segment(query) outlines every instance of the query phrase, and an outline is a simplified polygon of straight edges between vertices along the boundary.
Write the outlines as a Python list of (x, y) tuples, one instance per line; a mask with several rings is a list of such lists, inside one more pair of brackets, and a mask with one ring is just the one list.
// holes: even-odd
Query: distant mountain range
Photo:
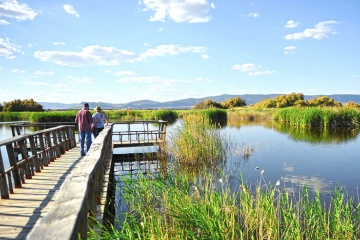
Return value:
[[(105, 109), (124, 109), (128, 108), (135, 109), (159, 109), (163, 108), (176, 109), (189, 109), (197, 103), (209, 99), (221, 103), (221, 102), (230, 98), (234, 98), (239, 97), (244, 100), (245, 100), (248, 106), (255, 103), (260, 102), (267, 98), (273, 98), (282, 94), (254, 94), (234, 95), (225, 94), (217, 96), (212, 96), (201, 98), (189, 98), (180, 100), (164, 102), (159, 102), (148, 100), (143, 100), (135, 101), (127, 103), (116, 103), (94, 102), (88, 102), (91, 109), (92, 109), (98, 105)], [(51, 102), (39, 102), (43, 107), (45, 109), (55, 110), (56, 109), (79, 109), (83, 107), (83, 103), (74, 103), (70, 104)], [(344, 94), (335, 94), (333, 95), (325, 95), (330, 98), (334, 98), (335, 101), (340, 102), (344, 104), (350, 101), (360, 104), (360, 95)], [(305, 100), (312, 99), (323, 95), (304, 95)]]

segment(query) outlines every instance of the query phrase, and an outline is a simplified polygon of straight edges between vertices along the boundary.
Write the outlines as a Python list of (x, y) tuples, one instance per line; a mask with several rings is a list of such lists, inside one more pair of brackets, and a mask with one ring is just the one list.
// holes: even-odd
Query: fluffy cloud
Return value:
[(15, 58), (14, 54), (16, 53), (20, 53), (21, 52), (20, 47), (12, 43), (11, 43), (9, 38), (0, 38), (0, 57), (2, 56), (6, 57), (10, 59)]
[(192, 46), (184, 47), (177, 45), (160, 45), (155, 48), (149, 49), (142, 54), (138, 54), (125, 50), (120, 50), (113, 47), (106, 47), (95, 45), (83, 48), (83, 50), (79, 52), (65, 51), (35, 51), (34, 56), (42, 61), (53, 62), (60, 65), (75, 67), (97, 65), (107, 66), (118, 65), (127, 62), (131, 63), (145, 60), (149, 57), (160, 57), (170, 55), (177, 55), (187, 53), (203, 53), (206, 51), (205, 47), (197, 46)]
[(11, 18), (21, 21), (26, 20), (32, 20), (36, 17), (38, 13), (32, 9), (26, 4), (22, 3), (19, 3), (15, 0), (6, 0), (4, 1), (0, 1), (0, 17), (4, 17)]
[(128, 82), (137, 83), (156, 84), (160, 84), (164, 86), (170, 86), (174, 84), (178, 84), (180, 83), (182, 84), (189, 83), (188, 81), (178, 80), (169, 79), (164, 77), (152, 76), (144, 76), (142, 77), (128, 77), (120, 78), (120, 79), (116, 81), (120, 83)]
[(295, 53), (296, 47), (294, 46), (288, 46), (284, 48), (284, 54), (291, 54)]
[(321, 39), (329, 37), (329, 35), (334, 34), (337, 32), (332, 29), (332, 25), (338, 23), (338, 22), (328, 20), (330, 21), (325, 21), (317, 23), (314, 28), (305, 29), (303, 32), (293, 33), (295, 34), (289, 34), (285, 36), (285, 39), (290, 40), (299, 40), (307, 38)]
[(117, 65), (122, 62), (131, 62), (137, 58), (136, 54), (125, 50), (119, 50), (113, 47), (104, 47), (95, 45), (83, 48), (82, 52), (60, 51), (37, 51), (34, 53), (34, 57), (38, 58), (42, 61), (53, 62), (60, 65), (73, 67), (95, 65), (102, 65), (106, 66)]
[(71, 4), (65, 4), (64, 3), (63, 8), (65, 11), (67, 13), (71, 15), (73, 15), (77, 17), (81, 16), (80, 15), (74, 8)]
[(253, 13), (249, 13), (248, 16), (251, 17), (252, 17), (256, 18), (260, 16), (260, 13), (254, 12)]
[(252, 76), (267, 75), (275, 73), (275, 71), (268, 71), (270, 70), (264, 71), (259, 71), (259, 69), (263, 66), (252, 64), (254, 63), (245, 63), (247, 64), (238, 65), (240, 64), (233, 65), (232, 69), (234, 70), (238, 70), (238, 71), (247, 73)]
[(155, 12), (153, 16), (151, 16), (150, 21), (165, 21), (166, 16), (167, 17), (176, 22), (201, 23), (210, 21), (211, 17), (210, 12), (209, 14), (211, 8), (215, 8), (215, 5), (213, 3), (209, 3), (208, 0), (180, 0), (176, 1), (160, 0), (141, 0), (140, 2), (144, 7), (144, 11), (151, 11)]
[(183, 53), (203, 53), (206, 51), (205, 47), (199, 46), (192, 46), (184, 47), (177, 45), (169, 44), (171, 45), (160, 45), (155, 48), (151, 49), (149, 49), (141, 55), (141, 56), (145, 58), (150, 57), (160, 56), (171, 55), (177, 55)]
[(290, 20), (286, 23), (285, 28), (296, 28), (299, 24), (300, 23), (293, 21), (295, 20)]
[(0, 18), (0, 25), (8, 25), (11, 24), (7, 21), (5, 20), (1, 20)]

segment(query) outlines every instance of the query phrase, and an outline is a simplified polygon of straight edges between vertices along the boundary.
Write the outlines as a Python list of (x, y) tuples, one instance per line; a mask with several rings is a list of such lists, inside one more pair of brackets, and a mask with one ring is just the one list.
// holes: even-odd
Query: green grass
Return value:
[[(130, 210), (124, 214), (124, 220), (118, 228), (104, 229), (103, 236), (91, 230), (89, 239), (260, 239), (359, 239), (360, 235), (359, 222), (359, 215), (360, 205), (339, 188), (335, 188), (329, 204), (322, 203), (320, 194), (316, 193), (312, 198), (306, 188), (301, 189), (299, 194), (295, 195), (280, 189), (278, 184), (273, 185), (265, 184), (264, 178), (255, 189), (251, 191), (244, 183), (239, 190), (231, 192), (229, 187), (225, 184), (226, 178), (214, 179), (211, 174), (203, 174), (198, 178), (174, 173), (165, 178), (148, 179), (141, 175), (138, 176), (137, 180), (125, 179), (125, 185), (122, 190), (122, 196)], [(102, 228), (101, 224), (98, 228)]]
[(170, 151), (172, 156), (181, 164), (189, 166), (207, 167), (212, 167), (218, 164), (225, 159), (225, 150), (220, 132), (210, 123), (208, 118), (201, 115), (193, 115), (184, 115), (184, 122), (172, 132), (170, 137), (172, 144), (168, 147), (168, 151)]
[(0, 121), (4, 122), (9, 121), (28, 121), (30, 116), (33, 112), (0, 112)]
[(360, 110), (356, 108), (344, 107), (314, 107), (298, 108), (292, 107), (290, 108), (286, 108), (280, 109), (274, 113), (274, 119), (282, 123), (291, 125), (295, 126), (308, 127), (352, 127), (357, 128), (360, 124)]

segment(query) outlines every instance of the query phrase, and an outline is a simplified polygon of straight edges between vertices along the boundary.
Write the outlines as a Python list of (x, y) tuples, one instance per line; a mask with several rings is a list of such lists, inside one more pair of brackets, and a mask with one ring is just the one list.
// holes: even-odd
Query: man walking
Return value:
[(86, 154), (84, 148), (84, 144), (86, 141), (86, 152), (88, 152), (92, 143), (92, 138), (91, 136), (92, 132), (91, 128), (93, 121), (92, 115), (91, 114), (89, 110), (89, 106), (88, 103), (85, 103), (82, 109), (78, 111), (75, 120), (76, 124), (77, 122), (80, 134), (80, 152), (81, 156), (85, 156)]

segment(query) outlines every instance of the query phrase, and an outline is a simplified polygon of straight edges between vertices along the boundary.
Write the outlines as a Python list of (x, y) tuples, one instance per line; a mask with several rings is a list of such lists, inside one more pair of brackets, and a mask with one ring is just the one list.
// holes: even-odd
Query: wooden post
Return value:
[[(0, 185), (1, 199), (9, 199), (9, 190), (7, 186), (7, 181), (5, 172), (5, 168), (3, 162), (2, 156), (0, 150)], [(10, 180), (11, 182), (11, 179)]]
[(19, 145), (22, 158), (24, 161), (23, 165), (22, 165), (25, 172), (25, 175), (26, 179), (32, 179), (32, 172), (34, 172), (30, 169), (32, 168), (29, 161), (28, 156), (27, 148), (26, 143), (26, 139), (24, 139), (19, 141)]
[[(22, 178), (20, 177), (19, 170), (15, 157), (14, 149), (13, 148), (12, 143), (10, 143), (6, 145), (8, 155), (10, 166), (12, 166), (13, 167), (12, 174), (14, 182), (15, 188), (21, 188), (22, 186)], [(8, 180), (11, 181), (11, 179)]]
[[(40, 165), (40, 161), (38, 157), (36, 146), (34, 138), (34, 136), (29, 136), (29, 140), (31, 149), (33, 162), (35, 167), (35, 171), (37, 172), (41, 172)], [(37, 136), (36, 134), (35, 137)]]
[(53, 162), (55, 158), (54, 154), (54, 150), (52, 144), (50, 134), (49, 132), (46, 132), (45, 135), (46, 136), (47, 148), (50, 161), (51, 162)]

